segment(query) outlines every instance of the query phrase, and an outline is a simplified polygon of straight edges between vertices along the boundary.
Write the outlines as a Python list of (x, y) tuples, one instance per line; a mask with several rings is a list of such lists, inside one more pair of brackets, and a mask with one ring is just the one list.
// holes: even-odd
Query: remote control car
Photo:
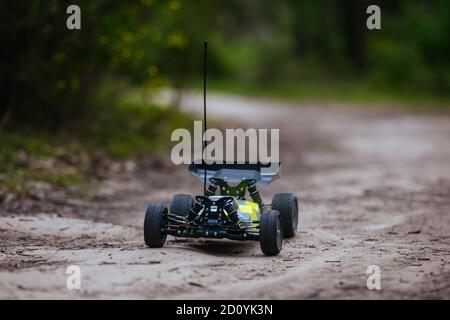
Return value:
[[(271, 205), (264, 204), (257, 187), (266, 185), (278, 176), (281, 163), (246, 163), (242, 164), (234, 163), (210, 163), (203, 160), (191, 164), (188, 169), (204, 183), (204, 194), (194, 198), (190, 195), (178, 194), (174, 196), (168, 209), (163, 203), (154, 203), (149, 205), (146, 211), (144, 225), (144, 241), (150, 247), (162, 247), (166, 240), (167, 234), (178, 237), (205, 238), (226, 238), (234, 240), (254, 240), (259, 241), (263, 253), (267, 255), (277, 255), (282, 249), (283, 237), (293, 237), (297, 231), (298, 219), (298, 204), (296, 196), (291, 193), (280, 193), (273, 196)], [(207, 55), (207, 43), (205, 40), (204, 49), (204, 134), (206, 131), (206, 77)], [(251, 200), (246, 199), (247, 191)], [(204, 141), (203, 148), (207, 145)]]
[[(203, 162), (199, 164), (192, 163), (188, 169), (203, 182), (205, 177), (209, 180), (209, 184), (204, 195), (199, 195), (194, 198), (187, 194), (178, 194), (174, 196), (168, 209), (163, 203), (151, 203), (146, 210), (144, 225), (144, 237), (146, 245), (150, 247), (162, 247), (166, 240), (167, 234), (178, 237), (205, 238), (225, 238), (235, 240), (259, 240), (262, 252), (267, 255), (277, 255), (282, 249), (283, 237), (293, 237), (297, 231), (298, 219), (298, 206), (297, 197), (291, 193), (280, 193), (273, 195), (271, 206), (263, 204), (257, 185), (264, 186), (278, 176), (280, 164), (276, 166), (276, 170), (269, 172), (270, 164), (251, 163), (239, 164), (214, 164), (208, 165)], [(246, 199), (247, 190), (251, 200)], [(233, 182), (233, 186), (228, 185)]]

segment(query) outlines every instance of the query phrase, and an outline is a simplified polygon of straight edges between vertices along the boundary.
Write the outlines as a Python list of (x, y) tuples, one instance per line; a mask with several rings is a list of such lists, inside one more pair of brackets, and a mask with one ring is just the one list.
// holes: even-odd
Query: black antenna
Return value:
[(202, 135), (205, 140), (204, 139), (202, 154), (202, 161), (204, 165), (204, 195), (206, 195), (207, 185), (207, 165), (204, 158), (204, 151), (206, 147), (207, 143), (205, 135), (207, 129), (206, 114), (206, 89), (207, 67), (207, 53), (208, 43), (206, 39), (204, 42), (204, 61), (203, 88), (204, 102), (203, 119), (204, 123), (203, 130), (203, 135)]

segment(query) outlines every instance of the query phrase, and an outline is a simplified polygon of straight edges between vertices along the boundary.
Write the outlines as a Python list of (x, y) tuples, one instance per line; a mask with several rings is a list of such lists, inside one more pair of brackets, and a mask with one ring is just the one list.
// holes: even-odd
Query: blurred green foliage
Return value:
[[(375, 1), (382, 9), (382, 30), (371, 31), (366, 28), (366, 8), (374, 1), (362, 0), (319, 0), (215, 1), (157, 0), (123, 1), (5, 0), (0, 3), (2, 47), (0, 60), (1, 88), (0, 120), (2, 128), (27, 125), (49, 130), (64, 130), (67, 124), (78, 125), (79, 130), (93, 121), (93, 127), (107, 124), (101, 120), (110, 117), (125, 118), (123, 109), (114, 107), (123, 90), (138, 86), (149, 90), (168, 85), (178, 88), (191, 85), (191, 80), (200, 78), (202, 70), (202, 41), (207, 37), (210, 41), (210, 76), (216, 79), (263, 86), (313, 82), (340, 83), (345, 81), (351, 84), (363, 81), (375, 90), (387, 88), (404, 92), (423, 92), (430, 95), (449, 96), (450, 90), (450, 16), (450, 2), (445, 0), (422, 1), (391, 0)], [(69, 4), (78, 4), (81, 9), (81, 30), (70, 31), (66, 27), (66, 9)], [(99, 98), (99, 92), (105, 81), (115, 87), (107, 98)]]
[[(213, 1), (159, 0), (119, 1), (105, 0), (2, 0), (0, 4), (0, 151), (0, 186), (10, 190), (20, 189), (31, 179), (63, 186), (83, 181), (99, 153), (111, 157), (127, 157), (156, 152), (167, 147), (170, 133), (176, 127), (190, 127), (191, 119), (174, 108), (161, 108), (151, 103), (145, 95), (163, 86), (171, 86), (177, 89), (201, 85), (203, 39), (209, 39), (209, 74), (212, 88), (249, 94), (294, 99), (313, 97), (330, 101), (351, 100), (365, 101), (389, 99), (393, 96), (407, 97), (408, 105), (415, 101), (426, 104), (450, 100), (450, 2), (446, 0), (386, 0), (380, 1), (358, 0), (245, 0)], [(370, 31), (366, 27), (366, 7), (377, 3), (381, 8), (381, 30)], [(76, 3), (81, 9), (81, 30), (67, 30), (66, 25), (66, 7)], [(143, 93), (135, 94), (137, 87)]]
[[(1, 71), (2, 101), (0, 112), (21, 123), (33, 124), (41, 128), (58, 128), (69, 122), (96, 118), (96, 109), (97, 92), (105, 76), (113, 76), (120, 80), (124, 79), (131, 85), (139, 84), (152, 87), (169, 82), (180, 85), (196, 63), (196, 59), (186, 59), (186, 54), (191, 57), (198, 56), (197, 47), (188, 44), (194, 42), (193, 35), (202, 36), (195, 18), (183, 14), (180, 1), (156, 1), (142, 0), (134, 3), (113, 1), (77, 1), (81, 9), (82, 30), (69, 31), (66, 27), (66, 8), (73, 1), (44, 0), (43, 1), (2, 1), (0, 5), (2, 50), (0, 67)], [(193, 15), (193, 10), (186, 10)]]
[(97, 167), (105, 167), (109, 160), (120, 160), (124, 158), (134, 158), (148, 154), (157, 154), (167, 149), (170, 135), (173, 130), (181, 127), (188, 128), (192, 127), (192, 120), (180, 111), (137, 103), (126, 97), (114, 105), (97, 107), (95, 121), (87, 122), (84, 126), (80, 126), (74, 122), (67, 123), (63, 130), (59, 130), (55, 133), (29, 126), (23, 126), (0, 133), (0, 201), (2, 190), (20, 192), (26, 190), (26, 184), (30, 181), (38, 181), (61, 187), (66, 187), (82, 183), (96, 176)]

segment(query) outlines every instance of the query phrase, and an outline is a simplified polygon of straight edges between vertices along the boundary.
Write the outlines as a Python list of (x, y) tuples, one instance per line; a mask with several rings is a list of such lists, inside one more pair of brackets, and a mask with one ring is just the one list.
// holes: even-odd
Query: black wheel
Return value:
[(283, 237), (289, 238), (295, 236), (298, 226), (298, 202), (297, 198), (294, 194), (290, 193), (278, 193), (273, 196), (271, 208), (280, 212), (283, 228)]
[(274, 210), (270, 210), (272, 211), (263, 212), (260, 217), (260, 227), (259, 231), (260, 237), (260, 244), (262, 252), (266, 255), (272, 256), (277, 254), (281, 251), (282, 247), (283, 237), (283, 233), (281, 219), (279, 211)]
[(186, 217), (193, 206), (194, 200), (192, 196), (191, 195), (183, 194), (175, 194), (173, 198), (170, 205), (169, 212), (180, 216)]
[(167, 210), (166, 206), (162, 203), (151, 203), (147, 208), (145, 216), (144, 225), (144, 239), (147, 246), (152, 247), (162, 247), (166, 240), (167, 234), (163, 233), (162, 230), (163, 226), (167, 219)]

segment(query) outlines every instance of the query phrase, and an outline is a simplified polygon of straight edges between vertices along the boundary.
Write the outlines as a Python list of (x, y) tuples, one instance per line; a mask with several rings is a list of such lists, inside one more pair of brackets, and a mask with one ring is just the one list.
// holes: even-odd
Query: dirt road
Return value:
[[(276, 257), (263, 257), (257, 242), (239, 242), (211, 240), (190, 240), (170, 238), (163, 249), (150, 249), (145, 247), (142, 236), (143, 211), (150, 200), (168, 201), (173, 193), (200, 193), (202, 186), (184, 168), (162, 163), (154, 163), (144, 170), (112, 174), (101, 184), (88, 187), (84, 196), (76, 198), (48, 191), (45, 202), (30, 199), (14, 205), (2, 206), (0, 214), (0, 298), (144, 298), (148, 299), (281, 298), (303, 299), (308, 298), (446, 298), (450, 297), (450, 117), (339, 106), (295, 105), (237, 97), (209, 95), (209, 115), (223, 118), (231, 126), (236, 126), (231, 117), (236, 112), (243, 115), (240, 127), (280, 128), (282, 171), (281, 178), (263, 190), (263, 199), (269, 202), (272, 193), (287, 191), (296, 193), (300, 200), (300, 231), (296, 237), (286, 241), (280, 255)], [(66, 267), (77, 264), (81, 269), (81, 290), (66, 289)], [(375, 264), (381, 269), (381, 290), (368, 290), (366, 268)], [(201, 97), (189, 93), (182, 101), (187, 111), (201, 106)]]

